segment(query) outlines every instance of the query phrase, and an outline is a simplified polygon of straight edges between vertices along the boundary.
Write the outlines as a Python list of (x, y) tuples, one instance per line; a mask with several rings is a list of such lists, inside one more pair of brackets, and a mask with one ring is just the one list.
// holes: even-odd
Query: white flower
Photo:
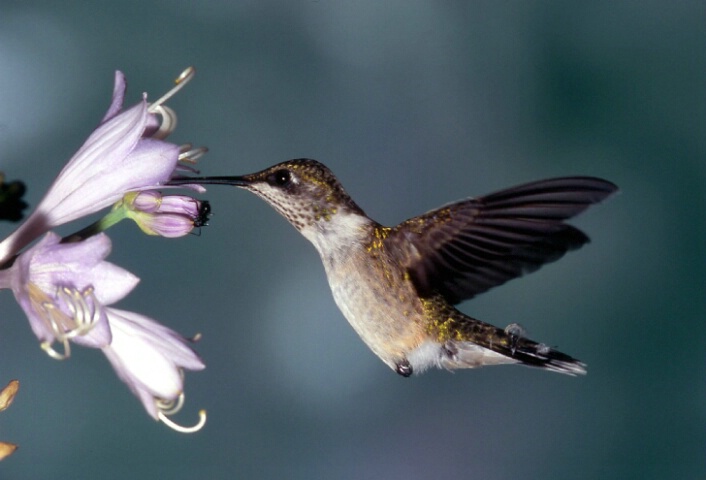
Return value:
[[(166, 422), (175, 427), (166, 416), (177, 411), (180, 407), (183, 400), (183, 386), (182, 369), (195, 370), (202, 370), (205, 366), (199, 357), (187, 344), (187, 340), (172, 330), (145, 316), (132, 312), (110, 308), (106, 308), (112, 333), (112, 342), (103, 348), (104, 353), (113, 366), (119, 376), (142, 402), (148, 413), (154, 418)], [(206, 417), (202, 414), (198, 425), (181, 431), (201, 428)]]

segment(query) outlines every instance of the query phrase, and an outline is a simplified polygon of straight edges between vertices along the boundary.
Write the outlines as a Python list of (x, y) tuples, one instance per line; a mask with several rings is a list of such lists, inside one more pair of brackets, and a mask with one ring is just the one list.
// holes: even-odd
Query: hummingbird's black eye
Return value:
[(280, 169), (273, 173), (270, 177), (270, 183), (282, 187), (289, 185), (291, 181), (291, 172), (286, 169)]

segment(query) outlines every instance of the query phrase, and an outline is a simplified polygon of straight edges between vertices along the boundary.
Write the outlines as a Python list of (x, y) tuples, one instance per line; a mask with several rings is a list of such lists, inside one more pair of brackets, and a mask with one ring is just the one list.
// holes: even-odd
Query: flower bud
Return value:
[(157, 191), (128, 192), (124, 197), (122, 205), (126, 210), (126, 216), (134, 220), (143, 231), (150, 235), (158, 235), (170, 238), (180, 237), (191, 232), (193, 228), (206, 225), (210, 211), (210, 204), (206, 201), (201, 201), (185, 195), (163, 195)]

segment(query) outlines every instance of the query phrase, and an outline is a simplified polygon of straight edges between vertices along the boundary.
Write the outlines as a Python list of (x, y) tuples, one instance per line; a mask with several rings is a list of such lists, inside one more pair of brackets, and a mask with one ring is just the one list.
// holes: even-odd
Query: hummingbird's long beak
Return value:
[(172, 179), (167, 182), (167, 185), (203, 184), (214, 185), (229, 185), (242, 187), (250, 185), (253, 182), (242, 176), (214, 176), (210, 177), (177, 177)]

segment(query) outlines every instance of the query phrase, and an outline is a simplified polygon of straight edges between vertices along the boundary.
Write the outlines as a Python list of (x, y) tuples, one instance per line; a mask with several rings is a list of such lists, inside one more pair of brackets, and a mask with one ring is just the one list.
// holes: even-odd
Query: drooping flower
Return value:
[(161, 420), (179, 431), (194, 431), (200, 429), (205, 421), (205, 412), (200, 412), (201, 421), (195, 427), (186, 428), (174, 425), (167, 417), (180, 409), (184, 399), (182, 369), (199, 370), (205, 368), (203, 362), (187, 344), (187, 340), (170, 329), (145, 316), (132, 312), (109, 308), (107, 310), (112, 333), (112, 342), (103, 351), (119, 376), (142, 402), (146, 410), (153, 418)]
[(0, 244), (0, 263), (14, 255), (33, 240), (57, 226), (98, 211), (119, 201), (126, 192), (146, 190), (160, 186), (167, 182), (179, 165), (179, 160), (190, 161), (204, 154), (205, 149), (193, 149), (188, 145), (181, 147), (163, 140), (176, 127), (176, 114), (163, 103), (188, 82), (193, 75), (193, 69), (187, 69), (177, 80), (177, 86), (153, 104), (148, 104), (145, 93), (141, 102), (128, 109), (122, 110), (126, 84), (124, 74), (116, 72), (112, 102), (101, 123), (61, 171), (35, 210), (21, 226)]

